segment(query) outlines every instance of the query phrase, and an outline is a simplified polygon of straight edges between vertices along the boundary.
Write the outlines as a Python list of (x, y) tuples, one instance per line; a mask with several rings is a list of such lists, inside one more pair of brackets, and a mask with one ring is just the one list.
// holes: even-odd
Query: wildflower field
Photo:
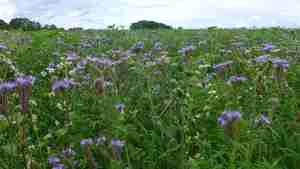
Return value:
[(11, 31), (0, 31), (0, 169), (185, 169), (300, 169), (300, 30), (275, 28), (261, 29), (226, 29), (210, 28), (199, 30), (141, 30), (137, 31), (119, 30), (87, 31), (48, 31), (44, 30), (31, 32)]

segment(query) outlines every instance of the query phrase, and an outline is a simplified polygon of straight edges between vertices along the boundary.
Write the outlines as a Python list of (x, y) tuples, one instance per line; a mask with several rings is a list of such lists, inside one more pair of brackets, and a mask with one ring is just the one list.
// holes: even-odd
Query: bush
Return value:
[(134, 30), (139, 29), (172, 29), (172, 27), (168, 25), (161, 23), (160, 23), (153, 21), (149, 21), (144, 20), (134, 23), (131, 24), (130, 29)]

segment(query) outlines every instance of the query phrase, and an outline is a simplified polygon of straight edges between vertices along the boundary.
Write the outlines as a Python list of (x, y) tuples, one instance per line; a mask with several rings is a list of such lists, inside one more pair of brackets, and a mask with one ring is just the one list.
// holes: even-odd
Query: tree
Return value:
[(41, 24), (37, 22), (29, 20), (28, 18), (15, 18), (10, 21), (9, 26), (14, 29), (21, 29), (25, 31), (40, 30), (41, 28)]
[(4, 20), (0, 19), (0, 29), (7, 29), (8, 27), (8, 25)]
[(172, 29), (172, 27), (168, 25), (161, 23), (160, 23), (153, 21), (141, 20), (143, 21), (139, 21), (135, 23), (133, 23), (131, 24), (130, 29), (134, 30), (139, 29)]
[(53, 24), (49, 25), (48, 24), (44, 26), (43, 29), (52, 30), (53, 30), (57, 29), (56, 25)]

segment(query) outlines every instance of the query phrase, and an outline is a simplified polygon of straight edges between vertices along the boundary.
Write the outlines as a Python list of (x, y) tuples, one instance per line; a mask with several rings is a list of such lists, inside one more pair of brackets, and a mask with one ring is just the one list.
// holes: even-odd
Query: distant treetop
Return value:
[(168, 25), (161, 23), (160, 23), (153, 21), (141, 20), (143, 21), (139, 21), (135, 23), (132, 23), (130, 27), (131, 30), (142, 29), (172, 29), (172, 27)]
[(0, 19), (0, 29), (7, 29), (8, 27), (8, 25), (4, 20)]

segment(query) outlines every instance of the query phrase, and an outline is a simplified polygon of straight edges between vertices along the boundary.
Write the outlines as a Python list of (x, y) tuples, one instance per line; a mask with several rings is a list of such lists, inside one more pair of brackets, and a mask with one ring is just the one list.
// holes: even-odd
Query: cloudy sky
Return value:
[(44, 24), (55, 24), (61, 27), (69, 28), (72, 27), (97, 28), (104, 28), (112, 24), (122, 25), (127, 26), (131, 23), (142, 19), (153, 20), (169, 24), (175, 27), (181, 26), (185, 28), (197, 28), (210, 26), (231, 27), (254, 26), (260, 27), (265, 26), (280, 26), (289, 27), (300, 26), (300, 0), (0, 0), (0, 18), (8, 21), (14, 17), (26, 17)]

